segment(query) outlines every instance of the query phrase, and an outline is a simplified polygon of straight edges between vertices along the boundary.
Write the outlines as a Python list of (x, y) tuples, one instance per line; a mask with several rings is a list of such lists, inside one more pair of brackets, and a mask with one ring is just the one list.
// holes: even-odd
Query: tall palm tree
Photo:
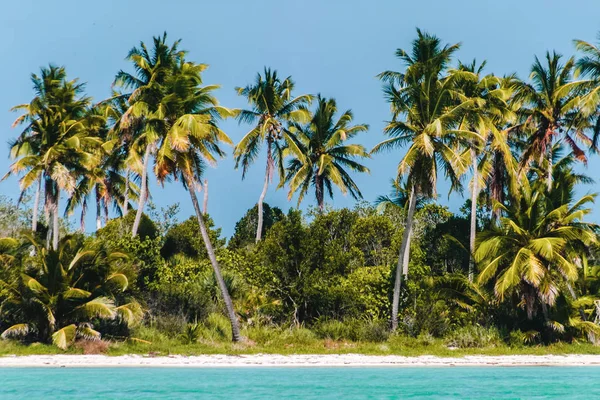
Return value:
[[(336, 121), (337, 106), (334, 99), (327, 99), (320, 96), (316, 97), (318, 104), (316, 110), (308, 124), (291, 123), (289, 130), (293, 135), (296, 146), (290, 149), (291, 160), (288, 165), (286, 179), (290, 186), (288, 200), (292, 197), (295, 192), (299, 192), (298, 204), (302, 201), (310, 186), (314, 187), (315, 195), (319, 209), (323, 211), (325, 194), (333, 197), (332, 186), (337, 186), (343, 194), (349, 193), (355, 199), (362, 198), (362, 194), (346, 169), (359, 172), (370, 172), (367, 168), (356, 160), (368, 157), (368, 153), (362, 145), (356, 144), (349, 144), (345, 142), (360, 133), (368, 130), (368, 125), (362, 124), (351, 126), (353, 116), (351, 110), (346, 110)], [(295, 153), (293, 149), (298, 149), (300, 153)]]
[(580, 161), (587, 162), (587, 157), (584, 150), (579, 143), (592, 147), (594, 142), (585, 132), (591, 127), (589, 113), (582, 110), (582, 95), (584, 87), (581, 83), (573, 80), (573, 72), (575, 65), (574, 57), (568, 58), (563, 65), (561, 61), (562, 56), (556, 53), (547, 52), (545, 58), (545, 65), (536, 57), (531, 70), (530, 79), (531, 83), (522, 82), (517, 86), (516, 99), (523, 104), (522, 115), (524, 122), (522, 129), (527, 132), (531, 132), (522, 156), (521, 167), (526, 169), (532, 161), (546, 165), (548, 190), (551, 188), (552, 172), (552, 148), (554, 143), (563, 142), (567, 144), (574, 155)]
[(15, 107), (16, 110), (24, 110), (25, 114), (16, 120), (15, 125), (26, 124), (26, 128), (21, 135), (21, 143), (31, 143), (28, 149), (22, 148), (12, 153), (19, 158), (11, 165), (11, 174), (27, 171), (20, 180), (21, 189), (25, 190), (41, 177), (43, 181), (45, 197), (45, 207), (52, 215), (52, 248), (57, 249), (59, 237), (59, 203), (61, 190), (71, 194), (75, 187), (77, 177), (93, 163), (92, 152), (102, 144), (101, 139), (89, 135), (85, 128), (84, 118), (87, 112), (90, 101), (88, 97), (82, 97), (84, 86), (75, 80), (67, 80), (65, 69), (51, 65), (47, 68), (42, 68), (40, 76), (33, 74), (32, 79), (37, 96), (29, 103)]
[(233, 341), (241, 341), (238, 319), (211, 242), (196, 193), (196, 189), (200, 182), (206, 163), (216, 164), (217, 158), (225, 155), (220, 147), (220, 143), (233, 144), (229, 138), (216, 124), (218, 117), (233, 116), (233, 112), (219, 105), (212, 93), (218, 86), (202, 86), (201, 72), (206, 69), (208, 65), (186, 62), (183, 58), (165, 83), (166, 94), (158, 108), (167, 112), (148, 115), (148, 122), (161, 132), (161, 140), (156, 155), (155, 173), (161, 183), (170, 178), (181, 181), (184, 187), (190, 195), (205, 246), (219, 287), (224, 300), (231, 326)]
[(479, 138), (478, 134), (457, 131), (461, 115), (465, 109), (473, 105), (473, 101), (455, 101), (460, 97), (456, 89), (456, 74), (446, 75), (453, 53), (459, 48), (459, 44), (442, 46), (440, 39), (417, 29), (418, 38), (413, 41), (410, 53), (399, 48), (395, 54), (407, 65), (404, 73), (387, 71), (380, 74), (379, 78), (385, 82), (384, 93), (391, 107), (392, 119), (385, 128), (385, 132), (390, 138), (378, 144), (371, 152), (375, 153), (409, 145), (408, 150), (399, 162), (397, 172), (398, 177), (406, 176), (410, 189), (409, 207), (396, 271), (392, 307), (391, 326), (394, 331), (398, 325), (398, 313), (401, 283), (408, 273), (408, 264), (404, 263), (412, 228), (417, 197), (436, 197), (436, 190), (438, 169), (442, 169), (451, 182), (452, 189), (460, 188), (459, 176), (467, 169), (468, 162), (459, 156), (459, 147)]
[(136, 237), (145, 204), (148, 197), (147, 173), (151, 155), (156, 148), (156, 143), (159, 138), (154, 126), (148, 124), (146, 120), (148, 115), (164, 111), (158, 108), (164, 96), (164, 83), (171, 74), (173, 69), (185, 55), (184, 51), (179, 50), (180, 40), (175, 41), (171, 46), (167, 45), (167, 36), (166, 31), (162, 36), (154, 37), (151, 52), (142, 41), (139, 47), (132, 48), (126, 58), (133, 63), (135, 74), (119, 71), (113, 85), (133, 90), (128, 95), (129, 108), (123, 116), (119, 126), (122, 129), (129, 129), (132, 124), (142, 124), (141, 128), (132, 130), (135, 136), (131, 138), (129, 148), (130, 164), (137, 165), (141, 175), (141, 187), (137, 212), (132, 229), (132, 236)]
[[(470, 142), (467, 150), (471, 160), (472, 177), (471, 186), (470, 244), (470, 255), (468, 277), (472, 283), (475, 269), (474, 253), (475, 249), (475, 239), (477, 228), (477, 208), (479, 194), (491, 172), (488, 163), (479, 163), (489, 158), (482, 155), (497, 151), (507, 160), (512, 160), (510, 149), (504, 133), (501, 128), (513, 115), (507, 102), (511, 94), (510, 88), (502, 86), (503, 80), (491, 74), (483, 75), (486, 62), (482, 63), (478, 66), (475, 60), (470, 64), (459, 63), (458, 69), (450, 73), (458, 74), (456, 82), (459, 91), (464, 100), (473, 100), (474, 106), (463, 113), (459, 129), (478, 133), (482, 140), (477, 139)], [(480, 171), (483, 167), (488, 171)]]
[(587, 82), (583, 82), (585, 89), (582, 99), (581, 110), (585, 113), (590, 114), (595, 120), (593, 126), (593, 133), (590, 148), (594, 151), (598, 151), (598, 140), (600, 137), (600, 98), (598, 94), (600, 90), (600, 49), (594, 44), (581, 40), (575, 40), (575, 45), (577, 50), (583, 53), (583, 56), (577, 59), (576, 64), (576, 74), (589, 78)]
[(261, 241), (263, 224), (263, 203), (277, 162), (280, 181), (284, 181), (283, 147), (287, 146), (297, 152), (295, 140), (285, 126), (284, 122), (303, 122), (309, 119), (310, 112), (305, 107), (313, 100), (311, 95), (301, 95), (297, 97), (292, 97), (294, 83), (289, 76), (281, 81), (276, 72), (265, 67), (264, 76), (258, 73), (254, 83), (243, 88), (236, 88), (237, 93), (247, 99), (252, 109), (239, 111), (237, 118), (240, 123), (256, 123), (255, 127), (246, 134), (236, 146), (234, 152), (237, 169), (241, 164), (243, 180), (250, 165), (255, 161), (263, 144), (267, 147), (267, 161), (264, 184), (258, 202), (258, 222), (256, 236), (256, 242)]
[(506, 216), (502, 218), (500, 226), (481, 232), (475, 256), (482, 266), (478, 281), (484, 283), (493, 280), (496, 296), (503, 301), (507, 295), (514, 294), (520, 296), (528, 319), (532, 319), (540, 308), (549, 327), (556, 327), (556, 323), (549, 319), (548, 307), (552, 307), (563, 288), (570, 287), (578, 278), (578, 260), (582, 248), (598, 244), (597, 225), (584, 222), (583, 218), (593, 210), (587, 206), (595, 200), (595, 195), (586, 195), (576, 201), (574, 194), (574, 184), (581, 180), (570, 168), (572, 157), (568, 162), (562, 161), (555, 166), (552, 186), (549, 191), (544, 181), (547, 171), (538, 169), (530, 179), (520, 182), (518, 196), (512, 198), (508, 205), (496, 205), (503, 208)]

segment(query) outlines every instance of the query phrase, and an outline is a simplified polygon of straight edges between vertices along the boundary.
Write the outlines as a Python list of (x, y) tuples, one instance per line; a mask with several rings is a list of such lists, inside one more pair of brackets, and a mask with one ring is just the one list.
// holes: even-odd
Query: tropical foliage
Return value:
[[(133, 72), (117, 72), (111, 97), (96, 103), (84, 93), (85, 85), (68, 77), (65, 68), (51, 65), (32, 75), (34, 95), (30, 102), (13, 108), (20, 113), (13, 126), (21, 130), (10, 143), (12, 164), (6, 175), (18, 175), (21, 192), (16, 201), (0, 196), (0, 327), (3, 339), (51, 343), (65, 350), (75, 342), (128, 339), (142, 346), (165, 337), (188, 345), (200, 341), (208, 345), (224, 340), (255, 342), (332, 340), (393, 341), (403, 334), (427, 342), (438, 336), (449, 346), (468, 347), (582, 341), (598, 343), (600, 314), (599, 228), (590, 218), (596, 195), (581, 190), (593, 180), (580, 171), (596, 150), (600, 126), (600, 50), (590, 42), (576, 41), (577, 55), (567, 58), (550, 51), (534, 61), (529, 78), (489, 74), (484, 63), (458, 61), (460, 44), (449, 44), (419, 29), (408, 50), (397, 49), (400, 69), (378, 74), (391, 113), (384, 130), (385, 138), (369, 152), (362, 142), (369, 125), (355, 122), (352, 110), (341, 111), (335, 98), (296, 93), (294, 81), (269, 68), (235, 91), (248, 102), (247, 110), (222, 107), (216, 96), (218, 85), (205, 85), (203, 78), (208, 65), (192, 61), (179, 40), (170, 43), (165, 34), (132, 48), (127, 57)], [(198, 199), (206, 169), (226, 156), (226, 146), (232, 146), (235, 166), (242, 170), (242, 179), (264, 149), (266, 165), (259, 201), (240, 218), (228, 241)], [(390, 196), (361, 192), (360, 174), (369, 173), (368, 162), (383, 152), (390, 152), (396, 160)], [(178, 181), (189, 194), (195, 215), (179, 222), (178, 203), (159, 213), (150, 201), (149, 184), (154, 178), (161, 187)], [(314, 198), (315, 208), (282, 210), (265, 203), (268, 187), (277, 173), (279, 184), (298, 205)], [(450, 191), (468, 198), (457, 214), (437, 203), (439, 180), (446, 179)], [(223, 129), (226, 117), (251, 126), (236, 144)], [(337, 191), (358, 201), (353, 209), (331, 207)], [(95, 208), (96, 228), (92, 233), (84, 223), (90, 205)], [(75, 213), (81, 218), (77, 232), (69, 223)], [(364, 195), (375, 203), (360, 201)]]

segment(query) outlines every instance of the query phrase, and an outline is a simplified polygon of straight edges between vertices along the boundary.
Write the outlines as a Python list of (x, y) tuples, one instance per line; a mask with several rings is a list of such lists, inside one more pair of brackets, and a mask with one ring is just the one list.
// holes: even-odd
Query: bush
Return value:
[(338, 320), (331, 320), (328, 319), (317, 322), (313, 327), (313, 331), (319, 338), (324, 339), (330, 339), (335, 341), (343, 339), (348, 339), (350, 335), (351, 330), (348, 324)]
[(243, 335), (255, 342), (262, 345), (269, 343), (275, 340), (282, 335), (282, 330), (278, 327), (274, 326), (262, 325), (257, 325), (255, 326), (249, 326), (244, 330)]
[(192, 323), (188, 323), (185, 328), (181, 336), (182, 341), (186, 344), (190, 344), (198, 342), (201, 336), (202, 332), (202, 327), (199, 323), (196, 322)]
[(181, 334), (186, 326), (187, 320), (185, 316), (181, 314), (168, 314), (164, 315), (161, 315), (153, 318), (152, 326), (165, 335), (170, 338), (174, 338)]
[(360, 322), (357, 332), (359, 333), (357, 337), (354, 340), (372, 342), (382, 342), (387, 341), (390, 335), (390, 331), (387, 322), (383, 321), (368, 320)]
[(313, 326), (313, 330), (318, 337), (324, 339), (330, 339), (335, 341), (344, 340), (374, 342), (382, 342), (387, 340), (390, 334), (386, 321), (379, 321), (368, 319), (350, 319), (342, 321), (330, 319), (320, 321)]
[(293, 328), (282, 331), (284, 332), (279, 336), (278, 340), (284, 343), (289, 343), (296, 344), (300, 346), (305, 345), (309, 345), (315, 342), (316, 338), (315, 334), (311, 331), (305, 328), (300, 327), (298, 328)]
[(478, 325), (472, 325), (459, 328), (453, 331), (447, 336), (446, 341), (447, 345), (450, 346), (460, 348), (472, 348), (495, 347), (501, 343), (501, 338), (497, 329), (493, 328), (485, 328)]
[(524, 332), (520, 330), (511, 331), (508, 338), (509, 345), (513, 347), (521, 347), (525, 345), (532, 345), (540, 342), (540, 334), (538, 331), (532, 330)]
[(203, 323), (203, 327), (201, 335), (203, 339), (214, 341), (231, 341), (232, 339), (231, 325), (228, 319), (224, 316), (220, 314), (216, 313), (210, 313), (206, 319)]

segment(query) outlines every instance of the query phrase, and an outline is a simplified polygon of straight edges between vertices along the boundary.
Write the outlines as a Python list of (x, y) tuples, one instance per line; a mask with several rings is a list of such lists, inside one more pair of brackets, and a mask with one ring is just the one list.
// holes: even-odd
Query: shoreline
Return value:
[(155, 356), (129, 355), (117, 356), (95, 355), (52, 355), (0, 356), (0, 368), (21, 367), (70, 368), (131, 367), (177, 367), (200, 368), (235, 367), (468, 367), (497, 367), (540, 366), (600, 366), (600, 355), (521, 355), (499, 356), (472, 355), (461, 357), (448, 357), (426, 356), (410, 357), (389, 355), (385, 356), (375, 356), (356, 354), (302, 355), (251, 354), (245, 355)]

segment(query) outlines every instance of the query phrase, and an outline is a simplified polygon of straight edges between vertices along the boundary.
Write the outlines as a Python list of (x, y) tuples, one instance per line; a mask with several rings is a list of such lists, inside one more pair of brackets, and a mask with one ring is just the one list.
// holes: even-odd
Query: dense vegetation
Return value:
[[(208, 65), (191, 62), (178, 41), (169, 44), (166, 34), (130, 50), (131, 72), (117, 72), (112, 97), (94, 104), (76, 79), (69, 79), (64, 68), (51, 65), (32, 75), (35, 96), (30, 103), (15, 107), (20, 134), (10, 144), (13, 163), (7, 175), (18, 175), (21, 193), (17, 203), (0, 197), (0, 330), (3, 339), (49, 343), (65, 349), (76, 343), (129, 342), (133, 350), (156, 343), (177, 343), (181, 346), (221, 349), (223, 340), (289, 349), (327, 339), (330, 349), (343, 350), (336, 342), (387, 342), (392, 348), (440, 343), (450, 347), (513, 346), (589, 341), (595, 345), (600, 334), (600, 270), (596, 263), (600, 228), (587, 220), (596, 194), (578, 195), (593, 179), (576, 171), (596, 151), (600, 124), (600, 50), (590, 43), (577, 41), (578, 58), (549, 53), (541, 60), (536, 58), (528, 80), (484, 73), (485, 64), (457, 62), (458, 45), (445, 45), (439, 38), (419, 31), (409, 50), (397, 49), (401, 72), (386, 71), (379, 74), (391, 114), (384, 132), (387, 138), (370, 151), (357, 141), (369, 125), (354, 122), (352, 112), (339, 110), (334, 99), (295, 93), (293, 80), (267, 68), (250, 84), (235, 90), (249, 102), (246, 110), (221, 107), (213, 93), (217, 86), (203, 84), (202, 73)], [(208, 182), (202, 180), (205, 167), (224, 156), (223, 145), (233, 144), (218, 122), (231, 117), (250, 127), (233, 151), (243, 177), (262, 151), (266, 152), (265, 180), (256, 206), (241, 217), (228, 241), (207, 213)], [(389, 196), (381, 195), (375, 204), (358, 201), (354, 209), (334, 209), (324, 203), (338, 190), (358, 200), (363, 196), (352, 175), (369, 171), (364, 160), (390, 150), (399, 156)], [(176, 181), (187, 189), (196, 214), (183, 221), (177, 220), (178, 204), (158, 212), (149, 201), (148, 181), (154, 176), (160, 183)], [(286, 212), (263, 202), (275, 174), (298, 203), (314, 196), (316, 206), (305, 213), (293, 208)], [(466, 192), (469, 198), (457, 215), (437, 203), (439, 174), (450, 182), (451, 191)], [(85, 216), (91, 204), (96, 214), (96, 231), (86, 234)], [(79, 230), (68, 223), (75, 212), (81, 213)], [(204, 190), (203, 207), (197, 194)]]

